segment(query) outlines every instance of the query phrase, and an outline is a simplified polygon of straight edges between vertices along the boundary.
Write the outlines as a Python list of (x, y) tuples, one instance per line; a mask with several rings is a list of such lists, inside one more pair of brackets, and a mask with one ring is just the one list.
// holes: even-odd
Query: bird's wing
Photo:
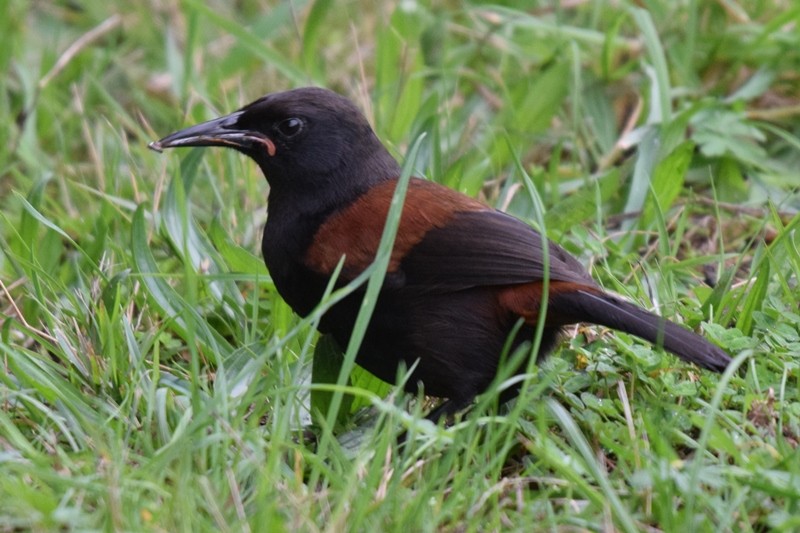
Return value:
[[(440, 185), (415, 178), (410, 182), (386, 278), (387, 287), (415, 286), (431, 290), (453, 291), (476, 286), (507, 285), (540, 281), (544, 279), (544, 244), (547, 243), (550, 280), (572, 282), (590, 286), (596, 286), (581, 264), (560, 247), (543, 239), (541, 235), (520, 220), (492, 209), (473, 199)], [(322, 274), (330, 274), (344, 254), (345, 261), (340, 280), (352, 280), (374, 260), (396, 184), (388, 181), (373, 187), (348, 206), (331, 214), (316, 232), (304, 260), (306, 267)]]
[(406, 286), (425, 286), (431, 289), (457, 290), (477, 286), (508, 285), (542, 281), (545, 277), (545, 264), (544, 251), (546, 246), (550, 280), (554, 282), (567, 282), (596, 287), (595, 283), (580, 263), (563, 249), (551, 242), (520, 220), (495, 210), (482, 210), (458, 212), (443, 226), (431, 229), (405, 256), (398, 267)]

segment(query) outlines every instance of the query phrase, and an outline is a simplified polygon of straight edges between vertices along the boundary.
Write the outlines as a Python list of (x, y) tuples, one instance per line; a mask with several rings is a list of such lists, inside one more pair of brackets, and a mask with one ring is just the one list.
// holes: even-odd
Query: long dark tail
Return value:
[(553, 295), (551, 299), (551, 312), (561, 316), (574, 318), (576, 322), (590, 322), (626, 332), (642, 338), (675, 354), (685, 360), (707, 369), (722, 372), (731, 361), (730, 357), (721, 349), (695, 333), (641, 308), (609, 294), (584, 290), (561, 292)]

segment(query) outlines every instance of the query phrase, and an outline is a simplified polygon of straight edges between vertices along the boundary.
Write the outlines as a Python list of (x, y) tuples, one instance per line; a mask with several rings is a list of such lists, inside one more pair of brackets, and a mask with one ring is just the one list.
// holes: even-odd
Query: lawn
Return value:
[[(401, 2), (134, 0), (127, 2), (5, 0), (0, 9), (0, 531), (103, 530), (128, 531), (792, 531), (800, 530), (800, 310), (800, 193), (800, 6), (789, 0), (530, 1), (497, 3)], [(261, 230), (268, 215), (267, 185), (255, 164), (231, 150), (211, 149), (154, 153), (146, 144), (175, 130), (232, 111), (264, 94), (307, 85), (326, 86), (355, 100), (391, 152), (415, 172), (526, 220), (575, 255), (603, 286), (700, 333), (729, 352), (735, 362), (722, 376), (700, 370), (634, 337), (587, 324), (568, 328), (555, 354), (528, 372), (521, 399), (497, 409), (495, 387), (451, 426), (435, 426), (422, 417), (434, 400), (403, 394), (358, 370), (336, 385), (339, 355), (315, 334), (315, 324), (332, 299), (302, 320), (280, 298), (260, 257)], [(395, 438), (406, 430), (409, 444), (400, 447)]]

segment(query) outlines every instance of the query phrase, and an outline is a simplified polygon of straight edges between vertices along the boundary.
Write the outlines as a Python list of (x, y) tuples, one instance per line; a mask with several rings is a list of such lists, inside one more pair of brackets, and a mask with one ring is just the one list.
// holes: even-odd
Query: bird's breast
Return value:
[(262, 239), (262, 253), (266, 265), (277, 291), (296, 313), (304, 317), (319, 303), (324, 293), (327, 282), (327, 278), (309, 269), (303, 261), (304, 251), (313, 234), (302, 222), (287, 224), (275, 219), (268, 219)]

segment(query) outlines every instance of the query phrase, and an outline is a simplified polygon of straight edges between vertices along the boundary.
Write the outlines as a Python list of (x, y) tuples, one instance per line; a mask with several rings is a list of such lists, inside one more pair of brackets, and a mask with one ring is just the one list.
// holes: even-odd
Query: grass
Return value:
[[(205, 3), (195, 0), (113, 4), (13, 0), (0, 4), (0, 360), (0, 530), (445, 531), (536, 530), (793, 531), (800, 525), (800, 439), (798, 247), (800, 8), (783, 1), (532, 2), (522, 8), (472, 3), (269, 2)], [(719, 376), (697, 370), (630, 336), (585, 326), (571, 328), (557, 353), (533, 371), (520, 401), (496, 411), (489, 393), (464, 420), (447, 429), (420, 420), (427, 404), (379, 386), (362, 373), (337, 383), (338, 370), (312, 370), (316, 320), (341, 293), (332, 293), (316, 314), (301, 320), (280, 299), (259, 256), (260, 231), (266, 216), (266, 184), (253, 163), (223, 149), (155, 155), (145, 145), (179, 127), (227, 112), (265, 93), (308, 84), (324, 85), (354, 98), (389, 148), (417, 172), (535, 223), (582, 260), (603, 285), (698, 330), (734, 355), (741, 371)], [(315, 406), (342, 402), (341, 412), (308, 413), (311, 396)], [(394, 436), (407, 429), (414, 445), (398, 449)]]

